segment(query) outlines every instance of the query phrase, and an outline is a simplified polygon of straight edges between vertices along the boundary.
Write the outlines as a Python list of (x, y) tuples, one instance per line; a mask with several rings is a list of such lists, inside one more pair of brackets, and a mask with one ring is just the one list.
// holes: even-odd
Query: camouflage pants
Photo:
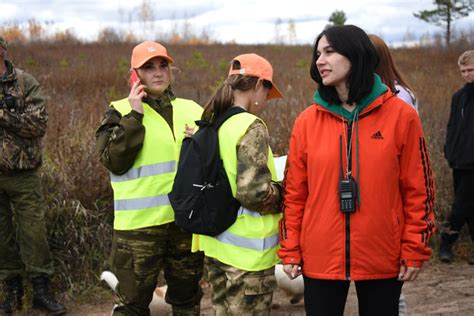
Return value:
[(29, 171), (22, 171), (15, 174), (4, 175), (0, 175), (0, 279), (4, 280), (26, 271), (31, 278), (43, 273), (50, 274), (53, 272), (52, 263), (49, 246), (47, 241), (44, 217), (46, 206), (37, 169)]
[(191, 253), (191, 234), (185, 232), (172, 223), (128, 231), (114, 231), (111, 259), (111, 267), (120, 282), (117, 287), (118, 299), (117, 306), (114, 311), (113, 315), (137, 315), (141, 316), (151, 314), (148, 306), (152, 299), (154, 290), (157, 284), (157, 280), (161, 269), (164, 268), (164, 276), (168, 285), (165, 299), (167, 303), (172, 305), (173, 315), (199, 315), (202, 292), (199, 282), (202, 276), (203, 264), (203, 253)]
[(250, 315), (270, 315), (273, 292), (277, 287), (276, 279), (274, 273), (274, 267), (261, 271), (246, 271), (225, 264), (213, 258), (207, 257), (205, 258), (207, 273), (207, 278), (213, 289), (213, 295), (212, 297), (213, 307), (217, 316), (224, 315), (237, 315), (241, 316)]

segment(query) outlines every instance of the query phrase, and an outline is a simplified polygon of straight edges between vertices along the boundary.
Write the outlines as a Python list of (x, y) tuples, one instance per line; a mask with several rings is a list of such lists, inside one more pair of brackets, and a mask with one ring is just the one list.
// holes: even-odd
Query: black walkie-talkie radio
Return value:
[(340, 202), (340, 208), (342, 213), (350, 213), (356, 211), (356, 184), (354, 179), (349, 173), (347, 176), (347, 180), (344, 176), (342, 154), (342, 136), (340, 139), (340, 180), (338, 185)]
[(356, 208), (356, 187), (355, 182), (352, 176), (349, 176), (348, 179), (341, 179), (339, 183), (340, 204), (342, 213), (347, 213), (354, 212)]

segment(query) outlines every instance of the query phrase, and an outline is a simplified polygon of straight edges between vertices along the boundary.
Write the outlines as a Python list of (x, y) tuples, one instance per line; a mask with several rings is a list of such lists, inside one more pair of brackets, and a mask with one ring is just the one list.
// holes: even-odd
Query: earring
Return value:
[(253, 105), (258, 106), (258, 102), (257, 101), (253, 103), (255, 104)]

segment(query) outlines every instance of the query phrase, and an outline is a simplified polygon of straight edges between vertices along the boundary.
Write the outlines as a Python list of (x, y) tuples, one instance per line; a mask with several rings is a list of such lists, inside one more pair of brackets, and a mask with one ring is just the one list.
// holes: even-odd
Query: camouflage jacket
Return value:
[[(112, 106), (109, 106), (100, 125), (95, 134), (96, 140), (96, 147), (102, 164), (111, 172), (118, 175), (123, 174), (129, 170), (132, 166), (143, 145), (145, 134), (145, 128), (142, 123), (143, 118), (143, 114), (133, 111), (123, 116)], [(159, 114), (163, 117), (170, 127), (173, 132), (173, 110), (171, 102), (175, 97), (170, 86), (159, 99), (154, 100), (146, 97), (143, 101), (149, 105)]]
[(0, 173), (6, 173), (14, 171), (35, 169), (41, 165), (42, 161), (42, 139), (46, 131), (47, 124), (46, 99), (41, 90), (38, 83), (33, 76), (15, 67), (10, 61), (6, 60), (7, 71), (5, 75), (0, 78), (0, 139), (1, 143), (0, 152)]
[(247, 131), (240, 141), (237, 146), (237, 193), (236, 197), (245, 208), (265, 214), (281, 213), (281, 184), (271, 180), (271, 173), (267, 165), (268, 158), (269, 136), (266, 126), (259, 120), (255, 120), (249, 127)]

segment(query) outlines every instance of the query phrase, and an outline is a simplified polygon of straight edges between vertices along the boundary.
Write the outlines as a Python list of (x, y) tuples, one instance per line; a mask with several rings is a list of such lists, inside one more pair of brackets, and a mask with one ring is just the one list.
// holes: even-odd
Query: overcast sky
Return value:
[[(135, 34), (144, 39), (154, 39), (161, 34), (169, 34), (174, 30), (182, 34), (186, 27), (194, 34), (200, 36), (204, 30), (212, 39), (222, 42), (235, 42), (244, 44), (257, 43), (273, 43), (278, 39), (300, 44), (310, 44), (326, 25), (329, 17), (336, 10), (343, 10), (347, 18), (346, 24), (354, 24), (362, 28), (367, 32), (378, 34), (391, 44), (397, 46), (406, 39), (419, 40), (423, 35), (443, 32), (443, 28), (429, 24), (414, 17), (413, 13), (422, 10), (435, 8), (432, 0), (331, 0), (327, 1), (309, 0), (146, 0), (152, 9), (150, 12), (154, 22), (144, 26), (139, 11), (144, 0), (41, 0), (37, 1), (17, 0), (0, 0), (0, 22), (2, 26), (12, 22), (25, 25), (29, 19), (35, 18), (40, 23), (48, 22), (50, 32), (69, 29), (81, 40), (95, 40), (100, 29), (108, 27), (124, 31), (133, 29)], [(453, 26), (455, 30), (474, 31), (474, 12), (471, 15), (456, 21)], [(292, 37), (288, 31), (289, 21), (294, 21), (295, 28)]]

